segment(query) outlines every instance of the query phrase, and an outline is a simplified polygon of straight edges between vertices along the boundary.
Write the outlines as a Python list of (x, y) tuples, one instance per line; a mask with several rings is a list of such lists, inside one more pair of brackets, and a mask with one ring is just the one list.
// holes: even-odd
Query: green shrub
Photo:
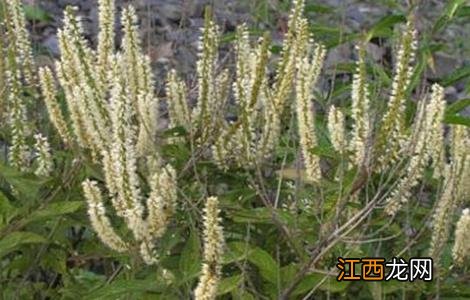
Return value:
[[(464, 100), (446, 108), (443, 87), (436, 82), (428, 95), (417, 97), (416, 84), (423, 71), (422, 54), (430, 49), (420, 48), (412, 14), (401, 30), (391, 78), (382, 70), (391, 85), (385, 107), (379, 105), (381, 93), (376, 90), (382, 78), (371, 73), (366, 48), (367, 41), (402, 19), (383, 19), (369, 33), (357, 37), (357, 62), (351, 66), (350, 104), (322, 106), (322, 90), (317, 88), (327, 48), (314, 38), (304, 12), (304, 1), (294, 1), (280, 54), (273, 51), (268, 33), (253, 41), (245, 24), (238, 27), (234, 46), (234, 68), (222, 69), (218, 56), (220, 33), (208, 9), (200, 42), (196, 73), (197, 101), (193, 108), (188, 100), (189, 88), (174, 70), (168, 73), (165, 100), (156, 96), (150, 60), (142, 51), (136, 13), (131, 5), (121, 13), (122, 37), (121, 49), (116, 49), (114, 27), (116, 10), (113, 0), (99, 0), (99, 33), (96, 51), (87, 43), (74, 7), (67, 8), (58, 35), (61, 54), (54, 67), (36, 67), (27, 30), (24, 11), (19, 1), (11, 0), (5, 2), (6, 14), (1, 33), (8, 37), (0, 64), (2, 95), (2, 136), (7, 143), (8, 160), (0, 163), (0, 224), (1, 288), (4, 298), (81, 298), (88, 299), (119, 298), (212, 299), (218, 296), (225, 299), (305, 299), (313, 295), (355, 295), (366, 291), (368, 296), (436, 293), (469, 295), (468, 280), (456, 277), (450, 272), (468, 270), (469, 211), (465, 209), (452, 234), (459, 209), (469, 202), (470, 132), (463, 117), (456, 115), (469, 102)], [(400, 286), (389, 283), (336, 282), (335, 265), (338, 257), (433, 257), (441, 290), (434, 285), (411, 283)], [(48, 120), (41, 122), (31, 112), (38, 98), (47, 110)], [(162, 129), (159, 110), (162, 99), (168, 102), (169, 127)], [(229, 120), (227, 112), (236, 111), (236, 120)]]

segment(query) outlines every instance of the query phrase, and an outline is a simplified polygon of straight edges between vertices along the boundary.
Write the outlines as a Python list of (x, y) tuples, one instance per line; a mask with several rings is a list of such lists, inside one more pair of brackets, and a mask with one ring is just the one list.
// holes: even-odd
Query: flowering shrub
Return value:
[[(3, 30), (8, 38), (1, 64), (6, 83), (1, 102), (6, 108), (8, 166), (2, 162), (2, 204), (0, 253), (4, 265), (22, 264), (32, 244), (43, 244), (40, 254), (53, 250), (60, 254), (59, 262), (47, 261), (22, 272), (4, 273), (6, 295), (13, 295), (13, 284), (31, 282), (31, 293), (37, 292), (34, 281), (54, 286), (48, 297), (78, 295), (84, 298), (153, 296), (168, 298), (213, 299), (217, 297), (305, 299), (316, 293), (354, 291), (355, 284), (332, 282), (337, 256), (432, 256), (438, 276), (450, 278), (446, 257), (453, 257), (453, 268), (459, 272), (467, 268), (469, 224), (467, 208), (456, 223), (459, 210), (469, 201), (470, 159), (470, 131), (464, 124), (445, 124), (447, 113), (444, 88), (435, 82), (425, 96), (414, 93), (417, 55), (419, 45), (414, 18), (411, 14), (399, 37), (386, 107), (378, 106), (375, 78), (369, 73), (365, 39), (356, 44), (357, 62), (353, 65), (350, 103), (320, 108), (321, 92), (319, 85), (327, 49), (311, 35), (302, 0), (294, 0), (280, 54), (273, 53), (268, 33), (254, 41), (245, 24), (238, 27), (234, 44), (234, 68), (223, 69), (218, 58), (220, 32), (208, 9), (199, 44), (195, 105), (190, 105), (187, 82), (174, 69), (168, 73), (165, 99), (157, 98), (150, 58), (142, 50), (135, 8), (128, 6), (121, 13), (122, 39), (119, 50), (115, 44), (115, 1), (98, 0), (100, 26), (96, 50), (85, 39), (76, 8), (67, 7), (59, 34), (60, 57), (53, 68), (35, 66), (22, 5), (18, 0), (7, 0)], [(45, 106), (52, 131), (36, 125), (30, 110), (32, 98)], [(162, 128), (161, 101), (167, 101), (168, 128)], [(27, 226), (39, 223), (43, 229), (35, 232)], [(419, 233), (405, 236), (410, 227), (419, 229)], [(43, 271), (48, 273), (33, 280), (28, 277)], [(420, 189), (434, 195), (423, 200)], [(236, 111), (236, 119), (228, 119), (228, 111)], [(20, 218), (23, 211), (33, 211), (30, 217)], [(83, 275), (94, 283), (87, 287)], [(94, 264), (88, 256), (98, 256)], [(97, 244), (96, 236), (106, 247)]]

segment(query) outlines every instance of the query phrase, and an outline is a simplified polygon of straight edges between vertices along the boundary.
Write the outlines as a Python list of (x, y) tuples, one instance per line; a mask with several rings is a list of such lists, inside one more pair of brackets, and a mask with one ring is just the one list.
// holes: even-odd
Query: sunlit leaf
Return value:
[(52, 18), (47, 11), (44, 10), (36, 5), (25, 5), (24, 8), (25, 15), (28, 20), (34, 21), (38, 21), (47, 22), (52, 20)]
[(240, 275), (237, 275), (226, 278), (223, 278), (220, 282), (218, 286), (217, 296), (218, 295), (223, 295), (232, 291), (238, 287), (242, 280), (242, 276)]
[(50, 204), (46, 208), (41, 210), (35, 211), (29, 216), (25, 219), (24, 223), (30, 223), (50, 219), (54, 217), (72, 213), (75, 212), (84, 206), (84, 201), (64, 201)]
[(185, 278), (191, 278), (195, 276), (199, 271), (201, 267), (201, 262), (200, 253), (201, 251), (198, 237), (197, 232), (192, 230), (188, 238), (181, 254), (179, 263), (179, 267), (182, 273)]
[(0, 240), (0, 258), (13, 251), (18, 247), (25, 244), (30, 244), (47, 243), (47, 240), (43, 237), (37, 234), (30, 232), (13, 232)]
[(367, 34), (366, 38), (368, 41), (375, 37), (388, 37), (392, 36), (393, 32), (393, 28), (396, 24), (405, 22), (407, 18), (403, 15), (387, 15), (381, 19), (375, 24), (372, 27)]

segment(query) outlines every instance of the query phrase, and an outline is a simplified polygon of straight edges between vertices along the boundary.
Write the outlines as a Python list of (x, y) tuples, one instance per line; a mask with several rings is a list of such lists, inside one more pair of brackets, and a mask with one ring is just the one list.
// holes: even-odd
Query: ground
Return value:
[[(290, 5), (289, 1), (275, 0), (238, 1), (228, 0), (219, 1), (195, 0), (151, 0), (125, 1), (117, 0), (118, 8), (130, 4), (136, 6), (140, 19), (144, 45), (153, 62), (158, 90), (163, 92), (164, 77), (169, 69), (176, 68), (191, 83), (194, 78), (194, 69), (197, 56), (197, 42), (203, 22), (204, 6), (213, 5), (216, 19), (224, 34), (224, 41), (230, 41), (237, 25), (246, 22), (257, 33), (267, 30), (272, 33), (274, 43), (279, 43), (286, 29), (286, 20)], [(378, 1), (338, 0), (309, 0), (306, 7), (307, 13), (313, 25), (313, 32), (322, 40), (330, 41), (332, 37), (339, 40), (329, 49), (325, 73), (339, 75), (336, 69), (338, 64), (353, 61), (355, 57), (354, 46), (355, 40), (343, 43), (341, 39), (351, 34), (364, 32), (368, 30), (378, 21), (387, 16), (405, 14), (412, 3), (420, 4), (415, 11), (418, 30), (424, 35), (443, 11), (447, 1), (400, 1), (382, 0)], [(59, 55), (56, 33), (61, 24), (63, 10), (68, 5), (78, 6), (83, 19), (85, 32), (92, 43), (96, 42), (97, 30), (97, 0), (27, 0), (28, 5), (37, 6), (42, 10), (31, 12), (33, 36), (38, 45), (44, 63), (50, 63), (51, 59)], [(433, 36), (433, 41), (444, 46), (433, 55), (432, 67), (426, 73), (426, 78), (430, 83), (449, 75), (458, 68), (470, 64), (470, 25), (463, 21), (450, 24), (444, 32)], [(376, 39), (370, 42), (367, 49), (371, 58), (386, 65), (390, 63), (392, 49), (389, 41)], [(468, 88), (465, 92), (465, 81), (458, 81), (446, 88), (447, 99), (451, 102), (468, 97)], [(230, 55), (227, 55), (228, 43), (223, 43), (221, 57), (223, 64), (230, 65)]]

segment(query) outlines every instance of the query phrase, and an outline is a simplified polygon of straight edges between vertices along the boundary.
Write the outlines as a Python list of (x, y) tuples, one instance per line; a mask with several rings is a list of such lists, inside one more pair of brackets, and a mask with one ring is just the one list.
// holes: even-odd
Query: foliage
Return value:
[[(26, 27), (27, 20), (49, 20), (48, 13), (15, 0), (2, 3), (2, 43), (0, 66), (0, 135), (7, 159), (0, 160), (0, 290), (4, 299), (62, 298), (73, 299), (213, 299), (296, 299), (338, 297), (420, 296), (429, 294), (453, 297), (470, 297), (468, 251), (463, 241), (468, 235), (468, 210), (459, 211), (470, 202), (469, 118), (460, 114), (470, 103), (464, 98), (446, 107), (443, 88), (458, 81), (470, 84), (468, 67), (463, 67), (436, 82), (429, 93), (420, 92), (429, 87), (421, 81), (427, 68), (433, 68), (432, 55), (439, 48), (435, 37), (457, 18), (469, 19), (464, 1), (450, 1), (432, 28), (416, 36), (413, 13), (389, 15), (361, 34), (309, 23), (303, 14), (333, 14), (333, 7), (293, 1), (283, 45), (279, 48), (273, 47), (268, 33), (254, 41), (246, 24), (239, 27), (234, 38), (234, 66), (221, 66), (218, 56), (220, 33), (208, 8), (196, 66), (196, 106), (192, 106), (185, 74), (169, 73), (165, 99), (156, 97), (149, 58), (141, 50), (136, 13), (131, 6), (122, 11), (123, 39), (119, 50), (114, 43), (115, 6), (112, 0), (99, 0), (100, 29), (96, 51), (83, 36), (75, 8), (67, 8), (59, 35), (61, 55), (54, 67), (37, 68)], [(336, 282), (336, 257), (414, 257), (433, 256), (438, 284), (385, 282)], [(347, 41), (357, 45), (358, 60), (355, 64), (334, 66), (353, 79), (333, 85), (327, 94), (321, 86), (324, 77), (335, 76), (322, 68), (327, 51)], [(394, 40), (397, 47), (391, 69), (370, 60), (365, 45), (375, 39)], [(157, 116), (161, 101), (167, 101), (169, 126), (160, 130), (163, 116)], [(268, 18), (268, 3), (261, 1), (259, 19)], [(33, 113), (38, 102), (47, 117)], [(394, 27), (403, 29), (396, 40)], [(228, 112), (235, 114), (236, 120), (229, 119)]]

